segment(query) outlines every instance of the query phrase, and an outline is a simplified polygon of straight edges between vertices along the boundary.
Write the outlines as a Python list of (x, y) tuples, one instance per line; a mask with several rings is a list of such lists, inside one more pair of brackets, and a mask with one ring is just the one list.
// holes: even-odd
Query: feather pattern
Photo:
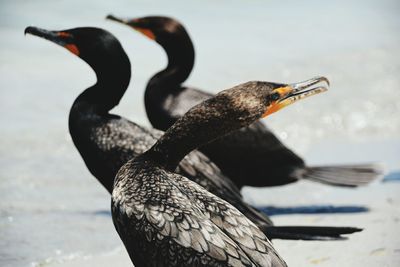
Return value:
[[(112, 209), (114, 223), (118, 232), (125, 243), (129, 240), (138, 240), (134, 244), (130, 244), (129, 253), (135, 265), (139, 262), (145, 266), (286, 266), (283, 260), (279, 257), (266, 237), (254, 224), (230, 204), (210, 193), (196, 183), (178, 174), (170, 172), (153, 164), (144, 157), (140, 156), (126, 164), (118, 172), (112, 197)], [(156, 264), (145, 262), (150, 256)], [(279, 261), (281, 265), (271, 265), (271, 262)]]

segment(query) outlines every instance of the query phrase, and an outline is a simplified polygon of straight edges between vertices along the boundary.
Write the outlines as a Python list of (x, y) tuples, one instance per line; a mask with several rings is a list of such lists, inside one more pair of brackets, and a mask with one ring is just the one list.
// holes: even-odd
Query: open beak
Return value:
[(136, 26), (139, 19), (134, 19), (130, 20), (118, 18), (112, 15), (109, 15), (105, 18), (107, 19), (121, 23), (127, 25), (131, 27), (135, 30), (141, 33), (146, 36), (150, 39), (152, 40), (156, 40), (156, 37), (152, 30), (145, 28), (139, 27), (141, 26)]
[(322, 77), (316, 77), (302, 82), (290, 84), (276, 89), (273, 91), (280, 94), (280, 98), (271, 104), (263, 116), (264, 117), (277, 111), (287, 106), (305, 98), (327, 91), (330, 84), (328, 78)]
[(62, 31), (50, 31), (43, 29), (35, 27), (30, 26), (25, 29), (24, 34), (29, 34), (43, 38), (62, 46), (67, 49), (74, 54), (79, 56), (79, 50), (77, 46), (73, 43), (73, 36), (70, 34), (66, 32)]

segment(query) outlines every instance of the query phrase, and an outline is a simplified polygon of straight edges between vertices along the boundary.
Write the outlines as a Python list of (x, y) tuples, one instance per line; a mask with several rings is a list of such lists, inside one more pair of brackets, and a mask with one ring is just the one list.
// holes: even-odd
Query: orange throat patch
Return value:
[(140, 32), (152, 40), (155, 40), (156, 38), (154, 34), (151, 30), (147, 29), (140, 28), (136, 28), (134, 29)]
[(267, 109), (262, 116), (262, 118), (264, 118), (269, 115), (273, 113), (274, 113), (282, 108), (282, 107), (283, 106), (278, 103), (274, 103), (270, 105)]
[(74, 54), (78, 56), (79, 56), (80, 53), (78, 47), (74, 44), (66, 44), (64, 47)]

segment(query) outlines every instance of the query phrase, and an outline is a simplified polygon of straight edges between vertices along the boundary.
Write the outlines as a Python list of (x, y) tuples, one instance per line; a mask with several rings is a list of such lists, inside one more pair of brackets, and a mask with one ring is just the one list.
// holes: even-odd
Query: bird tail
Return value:
[(359, 165), (345, 165), (329, 166), (307, 167), (301, 171), (300, 176), (301, 179), (306, 179), (326, 184), (337, 186), (341, 186), (354, 187), (368, 184), (373, 181), (383, 176), (383, 166), (379, 164), (361, 164)]
[(328, 241), (331, 240), (341, 240), (348, 238), (341, 235), (344, 235), (362, 231), (363, 229), (352, 227), (336, 227), (314, 226), (263, 226), (262, 230), (266, 236), (270, 239), (302, 240)]

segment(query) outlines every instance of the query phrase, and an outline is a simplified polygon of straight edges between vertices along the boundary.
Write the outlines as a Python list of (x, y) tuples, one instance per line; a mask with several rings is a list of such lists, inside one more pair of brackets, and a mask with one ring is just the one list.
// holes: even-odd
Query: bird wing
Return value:
[[(157, 188), (156, 193), (149, 193), (149, 190), (140, 190), (148, 198), (144, 203), (134, 197), (122, 198), (117, 184), (114, 189), (112, 200), (112, 210), (114, 223), (118, 232), (127, 245), (126, 236), (130, 240), (135, 240), (135, 244), (131, 244), (137, 249), (131, 255), (145, 254), (147, 259), (151, 258), (154, 266), (259, 266), (252, 262), (242, 248), (209, 219), (205, 216), (196, 203), (174, 185), (168, 182), (169, 177), (165, 177), (152, 188)], [(161, 177), (166, 173), (161, 172), (152, 174)], [(193, 263), (197, 261), (202, 261), (199, 265)], [(120, 170), (119, 175), (123, 175)]]
[(233, 199), (238, 198), (242, 198), (240, 190), (229, 178), (225, 176), (219, 168), (206, 156), (200, 152), (196, 151), (193, 151), (182, 160), (177, 168), (176, 172), (181, 174), (186, 177), (194, 177), (189, 179), (197, 183), (202, 186), (208, 191), (220, 196), (229, 195), (229, 197)]
[(257, 186), (269, 186), (289, 183), (295, 181), (290, 175), (294, 169), (300, 168), (304, 168), (304, 161), (283, 145), (275, 135), (261, 122), (257, 121), (249, 126), (236, 131), (199, 148), (199, 150), (209, 157), (223, 172), (226, 175), (232, 179), (239, 188), (244, 185)]
[(259, 266), (264, 266), (268, 263), (271, 264), (273, 263), (278, 265), (271, 265), (274, 266), (286, 266), (285, 262), (277, 253), (267, 238), (257, 226), (248, 219), (234, 207), (232, 205), (207, 191), (204, 188), (182, 176), (175, 174), (171, 180), (180, 188), (181, 192), (190, 198), (193, 203), (194, 201), (207, 217), (226, 234), (239, 245), (248, 256), (254, 262)]
[(245, 202), (240, 191), (234, 183), (227, 177), (221, 171), (209, 158), (200, 152), (196, 151), (193, 151), (182, 160), (177, 168), (176, 172), (186, 177), (200, 185), (213, 194), (221, 198), (236, 207), (237, 209), (258, 226), (264, 227), (274, 225), (267, 215), (257, 210)]

